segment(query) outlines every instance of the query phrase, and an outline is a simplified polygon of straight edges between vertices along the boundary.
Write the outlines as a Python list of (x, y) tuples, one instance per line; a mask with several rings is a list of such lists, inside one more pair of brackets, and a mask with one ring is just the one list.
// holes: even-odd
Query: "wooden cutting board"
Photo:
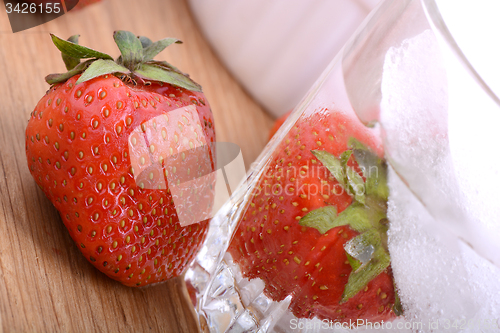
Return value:
[(247, 166), (256, 158), (265, 144), (272, 120), (240, 87), (221, 64), (200, 33), (185, 1), (179, 0), (107, 0), (77, 12), (71, 12), (55, 20), (23, 32), (12, 34), (3, 5), (0, 11), (0, 284), (0, 328), (4, 332), (195, 332), (197, 328), (196, 320), (180, 278), (169, 281), (161, 285), (139, 289), (125, 287), (103, 275), (86, 261), (72, 242), (56, 211), (37, 186), (28, 171), (24, 149), (24, 131), (29, 115), (48, 87), (43, 78), (49, 73), (65, 71), (59, 52), (51, 43), (49, 32), (66, 38), (74, 34), (81, 34), (80, 40), (82, 44), (116, 56), (118, 52), (112, 37), (113, 30), (128, 30), (155, 40), (167, 37), (178, 37), (184, 44), (171, 46), (158, 57), (174, 64), (201, 84), (214, 112), (218, 141), (228, 141), (240, 145)]

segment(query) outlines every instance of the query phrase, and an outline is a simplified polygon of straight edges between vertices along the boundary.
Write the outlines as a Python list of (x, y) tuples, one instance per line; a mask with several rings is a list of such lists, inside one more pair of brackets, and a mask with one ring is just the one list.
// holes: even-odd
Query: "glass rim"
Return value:
[(424, 11), (429, 23), (435, 32), (439, 33), (447, 45), (470, 75), (487, 95), (500, 107), (500, 99), (485, 81), (466, 56), (456, 41), (451, 32), (448, 28), (435, 0), (420, 0)]

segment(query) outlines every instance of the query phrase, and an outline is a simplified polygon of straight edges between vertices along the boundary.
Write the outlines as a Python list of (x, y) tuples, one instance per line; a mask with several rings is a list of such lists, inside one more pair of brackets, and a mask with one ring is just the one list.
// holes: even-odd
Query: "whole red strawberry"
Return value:
[(280, 143), (255, 188), (247, 210), (241, 219), (229, 248), (234, 261), (239, 265), (244, 276), (250, 279), (259, 278), (265, 282), (264, 293), (274, 300), (279, 302), (291, 294), (290, 310), (299, 318), (317, 318), (346, 323), (357, 323), (358, 318), (373, 322), (393, 319), (400, 310), (394, 286), (387, 247), (387, 220), (386, 215), (388, 191), (386, 180), (386, 165), (374, 151), (381, 151), (374, 136), (363, 126), (339, 111), (321, 109), (310, 115), (301, 117)]
[(154, 43), (146, 37), (138, 37), (127, 31), (117, 31), (113, 36), (122, 54), (115, 62), (109, 55), (78, 45), (76, 36), (71, 37), (68, 42), (52, 35), (53, 43), (60, 49), (68, 69), (68, 73), (48, 75), (46, 79), (52, 86), (33, 111), (26, 129), (26, 154), (30, 171), (37, 183), (57, 209), (72, 238), (86, 258), (96, 267), (110, 277), (130, 286), (142, 286), (178, 276), (195, 255), (203, 240), (208, 225), (207, 221), (180, 221), (179, 206), (186, 211), (193, 207), (209, 210), (213, 199), (209, 186), (182, 186), (186, 182), (214, 171), (214, 159), (209, 145), (215, 140), (214, 121), (208, 102), (197, 84), (168, 63), (151, 59), (167, 46), (179, 41), (169, 38)]

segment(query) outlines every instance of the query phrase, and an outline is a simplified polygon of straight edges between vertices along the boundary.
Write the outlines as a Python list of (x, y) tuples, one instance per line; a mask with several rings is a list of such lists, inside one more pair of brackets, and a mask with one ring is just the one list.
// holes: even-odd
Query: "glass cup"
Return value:
[[(473, 6), (457, 0), (450, 9), (445, 1), (421, 0), (385, 0), (380, 3), (331, 63), (270, 142), (237, 190), (212, 220), (205, 244), (185, 275), (188, 286), (196, 296), (196, 307), (202, 330), (212, 332), (278, 332), (335, 331), (459, 332), (499, 331), (500, 319), (500, 242), (500, 225), (496, 220), (500, 212), (496, 192), (500, 184), (497, 155), (493, 149), (499, 140), (496, 128), (500, 118), (497, 61), (488, 58), (492, 43), (487, 36), (495, 30), (483, 29), (492, 11), (482, 0)], [(327, 296), (340, 280), (328, 280), (330, 275), (304, 268), (317, 244), (326, 244), (322, 261), (336, 258), (335, 242), (326, 241), (329, 232), (346, 230), (317, 228), (306, 210), (287, 220), (278, 218), (289, 214), (281, 209), (279, 199), (296, 207), (307, 201), (310, 207), (336, 206), (333, 214), (339, 216), (353, 203), (366, 206), (374, 200), (379, 203), (384, 218), (377, 218), (377, 231), (387, 227), (375, 243), (344, 241), (340, 249), (350, 255), (345, 263), (350, 275), (386, 257), (377, 255), (379, 247), (390, 255), (390, 266), (385, 265), (382, 273), (394, 279), (394, 294), (385, 294), (397, 307), (378, 302), (375, 311), (370, 302), (357, 304), (360, 315), (347, 322), (335, 312), (345, 300), (331, 304), (323, 298), (307, 299), (313, 283), (318, 282)], [(457, 23), (457, 17), (474, 9), (481, 11), (469, 15), (476, 18), (466, 30)], [(331, 187), (314, 191), (310, 188), (300, 192), (297, 186), (306, 183), (319, 180)], [(291, 185), (287, 189), (271, 188), (271, 192), (262, 194), (268, 180), (270, 185), (284, 184), (279, 177), (285, 177)], [(371, 187), (370, 166), (377, 171), (375, 184), (387, 184), (388, 198), (382, 185)], [(325, 166), (328, 158), (342, 165), (342, 174)], [(310, 253), (294, 252), (297, 246), (312, 246)], [(371, 288), (373, 284), (365, 284), (354, 298)], [(354, 235), (366, 232), (353, 225)], [(328, 151), (331, 157), (323, 157), (317, 151)], [(258, 198), (272, 198), (259, 206)], [(285, 172), (296, 166), (293, 177)], [(294, 165), (281, 162), (296, 158)], [(266, 261), (256, 264), (260, 254)]]

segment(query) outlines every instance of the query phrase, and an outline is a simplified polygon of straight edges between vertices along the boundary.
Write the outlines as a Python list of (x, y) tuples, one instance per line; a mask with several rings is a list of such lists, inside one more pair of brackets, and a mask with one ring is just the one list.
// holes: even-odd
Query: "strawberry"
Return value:
[(114, 38), (122, 54), (115, 62), (109, 55), (78, 45), (76, 35), (65, 41), (52, 35), (53, 42), (59, 48), (68, 69), (68, 73), (48, 75), (46, 79), (52, 86), (38, 103), (31, 115), (26, 130), (26, 153), (29, 169), (36, 182), (59, 212), (64, 224), (83, 255), (102, 272), (128, 286), (144, 286), (180, 275), (195, 255), (204, 239), (208, 224), (207, 219), (181, 223), (178, 206), (210, 208), (213, 199), (209, 186), (199, 187), (192, 185), (186, 191), (182, 186), (184, 182), (210, 173), (215, 169), (213, 153), (208, 147), (215, 139), (214, 121), (209, 105), (199, 85), (166, 62), (151, 59), (169, 45), (180, 41), (170, 38), (154, 42), (125, 31), (116, 31)]
[(380, 145), (375, 136), (364, 127), (341, 112), (324, 109), (319, 109), (314, 113), (299, 120), (280, 142), (252, 193), (251, 199), (242, 217), (229, 247), (229, 251), (235, 263), (239, 265), (244, 276), (250, 279), (259, 278), (265, 282), (264, 293), (273, 300), (280, 301), (291, 294), (290, 309), (297, 318), (318, 318), (351, 323), (359, 318), (373, 322), (392, 319), (401, 312), (395, 291), (387, 246), (387, 220), (386, 215), (388, 191), (386, 180), (386, 167), (381, 155)]
[(270, 131), (269, 136), (269, 140), (271, 140), (271, 139), (276, 133), (286, 120), (290, 114), (292, 112), (290, 111), (288, 112), (277, 119), (273, 125), (273, 126)]

